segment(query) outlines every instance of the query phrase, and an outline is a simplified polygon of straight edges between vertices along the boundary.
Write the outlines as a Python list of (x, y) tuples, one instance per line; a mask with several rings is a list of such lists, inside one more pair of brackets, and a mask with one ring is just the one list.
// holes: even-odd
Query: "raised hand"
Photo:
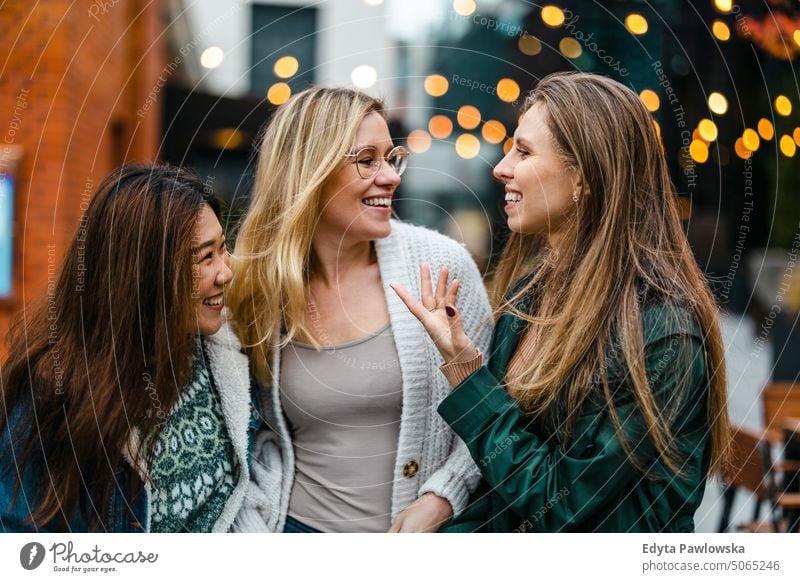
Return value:
[(478, 354), (478, 350), (464, 332), (460, 314), (455, 307), (459, 286), (458, 280), (454, 279), (448, 288), (447, 284), (448, 274), (447, 266), (441, 266), (435, 293), (432, 286), (431, 273), (428, 264), (423, 262), (420, 266), (421, 288), (421, 298), (418, 302), (401, 284), (391, 283), (390, 287), (394, 290), (409, 310), (422, 324), (443, 357), (446, 363), (470, 361)]

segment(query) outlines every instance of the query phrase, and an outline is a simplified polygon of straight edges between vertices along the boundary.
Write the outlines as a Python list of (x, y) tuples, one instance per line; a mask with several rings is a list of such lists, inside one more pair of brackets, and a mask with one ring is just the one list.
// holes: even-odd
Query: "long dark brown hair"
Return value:
[(134, 432), (155, 437), (191, 374), (196, 324), (193, 299), (192, 247), (198, 213), (207, 203), (219, 218), (220, 205), (196, 176), (180, 168), (161, 165), (126, 165), (111, 173), (99, 186), (83, 217), (55, 282), (39, 302), (23, 310), (8, 335), (10, 355), (0, 373), (3, 401), (0, 410), (0, 436), (10, 429), (11, 445), (11, 461), (21, 474), (30, 469), (41, 475), (35, 492), (24, 491), (29, 504), (33, 495), (30, 520), (40, 527), (67, 529), (75, 511), (79, 511), (89, 529), (101, 530), (124, 455), (131, 455), (131, 462), (149, 464), (153, 446), (131, 451), (128, 445)]
[[(595, 372), (604, 370), (613, 326), (618, 328), (623, 356), (634, 395), (660, 460), (677, 474), (681, 465), (670, 429), (669, 412), (659, 408), (645, 372), (642, 330), (642, 284), (669, 306), (683, 306), (693, 314), (703, 335), (708, 382), (707, 405), (711, 471), (721, 471), (727, 457), (729, 437), (723, 345), (717, 321), (717, 306), (681, 227), (677, 197), (651, 116), (634, 91), (609, 78), (587, 73), (556, 73), (543, 78), (525, 101), (523, 112), (538, 104), (544, 108), (547, 126), (566, 167), (577, 168), (583, 180), (575, 217), (566, 226), (565, 245), (554, 254), (545, 235), (513, 233), (507, 242), (495, 276), (493, 296), (497, 316), (509, 311), (530, 322), (529, 333), (536, 334), (535, 352), (521, 372), (507, 379), (509, 391), (531, 416), (547, 415), (559, 401), (567, 402), (564, 423), (568, 429), (595, 382)], [(602, 378), (603, 398), (631, 461), (641, 466), (619, 425), (607, 378)], [(536, 316), (516, 310), (515, 303), (539, 288)], [(527, 284), (508, 298), (515, 281), (530, 274)]]

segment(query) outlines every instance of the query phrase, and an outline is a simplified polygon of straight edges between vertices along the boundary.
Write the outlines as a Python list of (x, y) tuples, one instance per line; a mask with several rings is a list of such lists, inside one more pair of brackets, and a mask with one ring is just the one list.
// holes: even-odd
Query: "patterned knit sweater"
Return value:
[[(425, 492), (432, 492), (448, 500), (457, 516), (465, 507), (470, 493), (477, 485), (480, 474), (465, 445), (457, 439), (436, 411), (437, 406), (451, 391), (450, 385), (438, 368), (443, 360), (421, 325), (388, 285), (394, 282), (400, 283), (416, 297), (420, 296), (419, 264), (424, 261), (429, 264), (435, 278), (441, 265), (447, 265), (451, 278), (459, 278), (460, 288), (457, 303), (466, 333), (483, 353), (487, 353), (493, 329), (491, 310), (481, 275), (466, 249), (438, 232), (392, 220), (392, 231), (389, 237), (375, 241), (380, 272), (401, 369), (403, 389), (400, 433), (392, 488), (392, 519)], [(280, 351), (276, 349), (271, 366), (273, 386), (259, 388), (266, 422), (270, 428), (258, 434), (254, 442), (250, 485), (243, 505), (232, 528), (236, 531), (283, 531), (294, 477), (294, 457), (290, 435), (280, 402)]]
[(150, 474), (152, 478), (151, 499), (151, 532), (211, 532), (236, 486), (236, 459), (224, 419), (220, 394), (207, 366), (202, 341), (197, 338), (193, 379), (171, 410), (155, 444)]

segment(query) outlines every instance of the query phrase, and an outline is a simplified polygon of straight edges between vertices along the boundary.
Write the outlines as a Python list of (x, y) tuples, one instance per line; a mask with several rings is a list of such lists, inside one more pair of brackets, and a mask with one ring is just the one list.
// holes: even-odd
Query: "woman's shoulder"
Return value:
[(242, 346), (237, 332), (236, 325), (229, 308), (223, 308), (222, 324), (219, 330), (215, 333), (205, 338), (206, 343), (214, 350), (229, 350), (237, 352), (241, 352)]
[(467, 260), (472, 262), (471, 256), (463, 244), (435, 230), (397, 220), (392, 220), (392, 233), (387, 239), (383, 239), (387, 245), (395, 245), (402, 244), (414, 254), (421, 256), (421, 260), (426, 260), (433, 262), (441, 260), (444, 264)]
[(696, 312), (687, 300), (670, 298), (655, 297), (644, 302), (641, 310), (642, 328), (644, 344), (647, 345), (672, 336), (693, 336), (703, 341), (703, 333)]

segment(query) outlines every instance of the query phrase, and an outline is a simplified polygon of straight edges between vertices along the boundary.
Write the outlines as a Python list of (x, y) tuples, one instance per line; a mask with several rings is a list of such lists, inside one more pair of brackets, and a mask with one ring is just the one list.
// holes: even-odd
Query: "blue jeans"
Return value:
[(323, 533), (295, 519), (290, 516), (287, 516), (284, 528), (283, 533)]

